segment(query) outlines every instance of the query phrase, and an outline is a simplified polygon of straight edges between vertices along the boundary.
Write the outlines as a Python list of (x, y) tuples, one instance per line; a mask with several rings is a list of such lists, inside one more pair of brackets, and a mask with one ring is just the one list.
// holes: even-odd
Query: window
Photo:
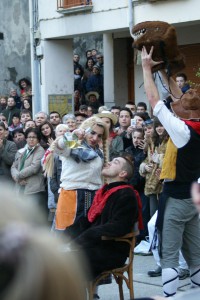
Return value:
[(92, 1), (88, 0), (57, 0), (57, 8), (60, 9), (65, 9), (81, 6), (92, 5)]

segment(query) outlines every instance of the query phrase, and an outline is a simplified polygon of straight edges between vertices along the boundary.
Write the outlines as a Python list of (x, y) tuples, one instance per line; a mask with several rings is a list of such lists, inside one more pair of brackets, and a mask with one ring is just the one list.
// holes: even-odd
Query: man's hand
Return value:
[(199, 213), (200, 213), (200, 184), (196, 183), (193, 183), (191, 191), (191, 193), (194, 204), (196, 207)]
[(141, 56), (142, 61), (142, 65), (143, 69), (153, 69), (151, 68), (159, 64), (163, 63), (163, 61), (161, 61), (157, 62), (152, 59), (152, 56), (154, 47), (152, 46), (150, 51), (148, 55), (146, 48), (144, 47), (146, 46), (143, 46)]

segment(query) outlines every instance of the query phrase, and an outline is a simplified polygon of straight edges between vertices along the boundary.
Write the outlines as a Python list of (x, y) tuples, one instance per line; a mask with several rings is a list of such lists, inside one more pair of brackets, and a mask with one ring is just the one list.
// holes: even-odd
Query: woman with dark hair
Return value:
[(0, 122), (0, 185), (10, 181), (11, 183), (12, 181), (10, 172), (10, 168), (14, 160), (16, 152), (17, 152), (17, 148), (14, 142), (10, 141), (7, 140), (6, 135), (7, 135), (6, 126), (4, 123), (5, 122)]
[(95, 64), (93, 59), (92, 58), (88, 58), (85, 66), (85, 70), (82, 78), (82, 86), (83, 94), (85, 95), (87, 91), (86, 89), (86, 85), (88, 80), (93, 74), (93, 68), (94, 64)]
[(47, 150), (52, 142), (55, 138), (55, 133), (52, 124), (48, 121), (47, 120), (41, 124), (38, 128), (41, 135), (40, 145), (45, 149), (43, 150)]
[(158, 207), (158, 202), (159, 196), (162, 190), (162, 184), (159, 179), (160, 171), (161, 170), (164, 156), (168, 139), (168, 135), (166, 131), (163, 126), (157, 118), (154, 118), (154, 129), (153, 133), (152, 138), (150, 138), (148, 142), (147, 155), (146, 159), (141, 163), (139, 171), (141, 176), (145, 177), (145, 187), (144, 191), (145, 195), (149, 197), (150, 205), (150, 217), (152, 217), (156, 211)]
[(21, 109), (26, 109), (32, 112), (32, 102), (30, 98), (28, 99), (24, 99), (24, 101), (23, 101)]
[(25, 133), (25, 137), (27, 142), (26, 146), (22, 149), (18, 150), (16, 155), (15, 160), (11, 168), (11, 173), (12, 177), (16, 184), (15, 189), (17, 194), (23, 193), (22, 194), (26, 195), (26, 199), (30, 199), (36, 203), (47, 213), (47, 202), (45, 188), (45, 184), (44, 177), (42, 173), (41, 160), (44, 154), (44, 149), (40, 145), (40, 133), (37, 128), (28, 128)]
[(26, 78), (21, 78), (18, 83), (20, 90), (21, 95), (27, 91), (31, 86), (31, 82)]

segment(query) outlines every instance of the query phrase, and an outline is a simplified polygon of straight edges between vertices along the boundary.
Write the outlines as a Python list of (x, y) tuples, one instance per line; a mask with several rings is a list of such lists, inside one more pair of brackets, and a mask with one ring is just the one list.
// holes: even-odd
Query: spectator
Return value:
[(21, 118), (20, 116), (20, 121), (22, 124), (23, 126), (25, 122), (32, 119), (32, 115), (30, 111), (26, 109), (22, 109), (21, 113), (20, 114)]
[(5, 135), (6, 131), (6, 128), (4, 122), (0, 122), (0, 186), (2, 183), (2, 187), (6, 182), (12, 182), (11, 177), (10, 168), (14, 160), (16, 152), (17, 152), (17, 148), (14, 142), (8, 141)]
[(61, 122), (61, 117), (59, 112), (55, 111), (51, 111), (49, 115), (49, 120), (54, 129), (55, 130), (58, 124), (59, 125)]
[(7, 107), (3, 112), (7, 120), (9, 126), (10, 126), (12, 122), (12, 118), (13, 114), (18, 113), (20, 113), (20, 110), (16, 107), (16, 103), (14, 98), (13, 97), (9, 97), (7, 101)]
[(1, 113), (6, 109), (7, 105), (7, 97), (5, 96), (1, 96), (0, 99), (0, 113)]
[(20, 79), (18, 84), (19, 84), (20, 92), (21, 96), (24, 92), (25, 94), (27, 91), (31, 86), (31, 82), (26, 78), (21, 78), (23, 79)]
[(20, 121), (20, 114), (18, 113), (14, 113), (12, 117), (12, 122), (10, 126), (8, 127), (9, 131), (10, 132), (14, 131), (16, 129), (21, 128), (23, 127)]
[(74, 91), (77, 90), (79, 90), (80, 94), (82, 91), (82, 85), (81, 78), (82, 80), (81, 72), (81, 68), (77, 66), (76, 66), (74, 70)]
[(79, 110), (80, 113), (83, 113), (87, 115), (88, 111), (88, 106), (86, 105), (80, 105)]
[(18, 150), (22, 148), (26, 145), (25, 134), (22, 128), (17, 128), (19, 129), (16, 129), (12, 132), (13, 140), (16, 145)]
[(75, 72), (76, 67), (79, 67), (81, 71), (80, 75), (81, 75), (82, 78), (84, 71), (84, 70), (82, 66), (82, 65), (79, 64), (80, 56), (78, 54), (74, 54), (73, 58), (74, 66), (74, 74)]
[(79, 127), (83, 122), (84, 121), (85, 121), (88, 116), (85, 114), (81, 113), (78, 111), (79, 112), (75, 112), (75, 114), (73, 115), (75, 115), (77, 127)]
[(24, 127), (24, 132), (29, 128), (36, 128), (35, 122), (32, 120), (27, 120), (26, 122), (25, 120)]
[(89, 117), (93, 116), (94, 113), (97, 113), (97, 110), (92, 107), (94, 106), (88, 105), (87, 116)]
[(22, 109), (25, 109), (30, 111), (31, 113), (32, 111), (32, 103), (31, 99), (24, 99), (22, 103)]
[(190, 90), (190, 86), (187, 82), (187, 77), (185, 73), (177, 73), (176, 76), (176, 82), (179, 88), (181, 89), (182, 93), (185, 93), (189, 88)]
[(38, 128), (40, 135), (40, 145), (45, 149), (43, 150), (47, 150), (55, 138), (55, 133), (52, 124), (48, 121), (46, 120), (45, 122), (41, 123), (38, 127)]
[(104, 75), (104, 58), (102, 54), (101, 53), (97, 53), (96, 57), (97, 63), (96, 61), (96, 65), (100, 67), (100, 72), (102, 75), (103, 77)]
[(91, 50), (87, 50), (86, 53), (86, 59), (89, 60), (87, 59), (92, 58), (92, 51)]
[(87, 83), (86, 84), (86, 91), (89, 92), (94, 91), (98, 93), (99, 95), (99, 103), (100, 101), (101, 105), (104, 105), (104, 98), (103, 81), (103, 77), (100, 73), (101, 70), (99, 66), (98, 65), (94, 65), (93, 68), (93, 75), (91, 75), (88, 79)]
[(137, 109), (135, 110), (139, 113), (145, 113), (147, 110), (147, 106), (145, 102), (139, 102), (137, 105)]
[(129, 101), (125, 104), (125, 107), (129, 108), (131, 111), (133, 115), (136, 111), (136, 105), (133, 103), (135, 102)]
[(95, 49), (90, 50), (92, 51), (92, 58), (94, 61), (95, 64), (97, 61), (96, 57), (97, 53), (97, 50)]
[(25, 131), (25, 136), (27, 144), (23, 151), (18, 151), (14, 162), (11, 168), (12, 177), (15, 182), (15, 189), (17, 196), (21, 193), (26, 196), (26, 201), (32, 201), (40, 207), (43, 212), (47, 212), (47, 202), (45, 190), (45, 186), (44, 177), (42, 173), (41, 160), (44, 154), (44, 149), (40, 145), (40, 135), (39, 131), (35, 128), (30, 128)]
[(81, 95), (79, 90), (75, 90), (74, 93), (74, 111), (78, 111), (81, 104)]
[(19, 110), (21, 107), (22, 103), (20, 97), (17, 93), (17, 89), (15, 88), (11, 88), (10, 91), (9, 96), (14, 98), (15, 100), (16, 106)]
[(48, 118), (48, 117), (47, 113), (46, 113), (42, 111), (38, 112), (35, 116), (35, 121), (34, 119), (36, 126), (37, 127), (47, 120)]
[(116, 128), (118, 135), (120, 135), (122, 137), (124, 145), (124, 150), (128, 147), (132, 145), (132, 142), (129, 136), (128, 134), (127, 136), (127, 130), (131, 124), (132, 113), (129, 108), (123, 107), (125, 108), (121, 108), (119, 118), (119, 128)]
[(97, 111), (96, 112), (97, 114), (98, 109), (101, 105), (101, 102), (99, 100), (99, 94), (97, 92), (93, 91), (90, 91), (92, 92), (88, 92), (85, 96), (87, 101), (88, 106), (90, 106)]
[[(84, 74), (82, 78), (82, 84), (83, 92), (84, 96), (86, 92), (87, 91), (86, 86), (88, 80), (93, 74), (93, 70), (94, 62), (92, 58), (89, 58), (86, 63)], [(83, 100), (85, 100), (84, 98)]]
[(156, 117), (154, 120), (154, 127), (153, 136), (149, 140), (147, 152), (147, 158), (141, 163), (140, 168), (140, 175), (145, 177), (145, 187), (144, 191), (145, 195), (149, 197), (150, 205), (150, 217), (152, 217), (158, 208), (159, 197), (161, 193), (162, 189), (162, 182), (160, 182), (159, 177), (162, 166), (163, 160), (165, 153), (168, 139), (168, 135), (166, 131), (160, 122)]
[(108, 111), (103, 111), (95, 116), (101, 118), (104, 123), (108, 126), (109, 134), (108, 144), (109, 146), (109, 161), (113, 159), (114, 157), (118, 156), (120, 152), (122, 152), (124, 148), (123, 144), (123, 140), (121, 136), (117, 135), (117, 133), (115, 133), (113, 129), (115, 125), (117, 122), (117, 116)]
[(131, 155), (134, 162), (134, 174), (130, 181), (130, 182), (139, 193), (140, 196), (142, 201), (142, 216), (144, 227), (144, 229), (140, 231), (140, 235), (138, 236), (137, 241), (139, 242), (144, 239), (148, 234), (148, 230), (147, 225), (150, 219), (149, 205), (149, 201), (148, 197), (144, 195), (144, 191), (145, 181), (143, 177), (139, 174), (139, 169), (140, 165), (144, 160), (146, 157), (146, 155), (143, 150), (144, 148), (144, 132), (142, 128), (135, 128), (133, 132), (131, 133), (132, 137), (132, 145), (125, 149), (125, 151)]
[(64, 115), (62, 119), (63, 123), (67, 125), (68, 126), (68, 130), (71, 132), (72, 132), (77, 128), (76, 119), (74, 115), (72, 114), (67, 114), (65, 115)]

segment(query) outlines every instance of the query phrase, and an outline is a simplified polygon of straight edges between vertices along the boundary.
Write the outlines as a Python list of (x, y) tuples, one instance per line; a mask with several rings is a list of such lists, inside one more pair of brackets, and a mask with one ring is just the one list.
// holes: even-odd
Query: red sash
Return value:
[(136, 198), (138, 205), (138, 209), (139, 215), (138, 220), (139, 224), (138, 225), (139, 229), (143, 229), (142, 214), (142, 203), (139, 195), (137, 191), (130, 185), (122, 185), (115, 187), (112, 188), (107, 191), (105, 191), (105, 187), (108, 185), (106, 183), (103, 187), (96, 192), (93, 202), (89, 210), (88, 214), (88, 218), (89, 222), (93, 222), (102, 212), (104, 208), (109, 197), (115, 192), (121, 189), (127, 188), (131, 188), (134, 192), (136, 196)]

